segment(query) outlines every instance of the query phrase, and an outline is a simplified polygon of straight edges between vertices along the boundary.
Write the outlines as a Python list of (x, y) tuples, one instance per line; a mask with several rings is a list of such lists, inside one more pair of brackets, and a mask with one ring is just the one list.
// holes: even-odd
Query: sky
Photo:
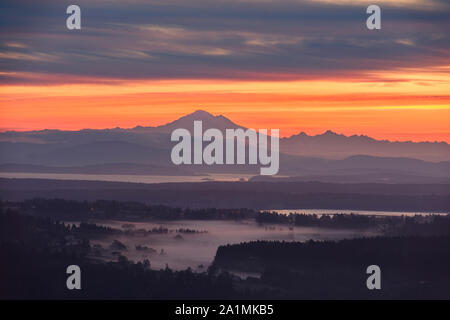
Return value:
[[(357, 1), (299, 0), (167, 0), (150, 1), (80, 0), (75, 3), (81, 7), (81, 30), (68, 30), (66, 26), (66, 8), (76, 2), (68, 1), (1, 0), (0, 8), (0, 131), (19, 130), (105, 128), (161, 125), (199, 109), (226, 116), (236, 123), (253, 128), (280, 129), (280, 136), (289, 136), (302, 131), (313, 135), (329, 130), (349, 135), (364, 134), (378, 139), (424, 141), (450, 141), (450, 1), (437, 0)], [(381, 6), (381, 30), (368, 30), (366, 26), (366, 9), (371, 3)]]

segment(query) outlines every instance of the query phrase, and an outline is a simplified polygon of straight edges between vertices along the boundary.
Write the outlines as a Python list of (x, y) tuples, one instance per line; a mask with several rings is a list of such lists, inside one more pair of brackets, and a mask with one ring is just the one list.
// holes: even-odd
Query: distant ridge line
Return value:
[[(0, 135), (23, 134), (57, 133), (70, 132), (70, 133), (85, 132), (125, 132), (129, 131), (136, 132), (143, 130), (153, 130), (158, 131), (158, 129), (163, 129), (174, 125), (183, 120), (197, 117), (198, 118), (204, 120), (212, 120), (212, 119), (226, 123), (235, 127), (246, 129), (247, 127), (238, 125), (228, 118), (220, 114), (218, 115), (214, 115), (207, 111), (199, 109), (191, 113), (187, 114), (165, 124), (154, 126), (147, 126), (139, 125), (128, 128), (117, 127), (113, 128), (103, 128), (99, 129), (85, 128), (78, 130), (47, 129), (26, 131), (14, 130), (0, 131)], [(347, 135), (330, 130), (327, 130), (323, 133), (314, 135), (310, 135), (303, 131), (301, 131), (288, 137), (279, 138), (282, 140), (287, 140), (302, 137), (308, 138), (329, 137), (337, 137), (349, 139), (365, 139), (374, 142), (394, 143), (429, 144), (439, 144), (449, 146), (449, 143), (445, 141), (421, 141), (378, 139), (366, 135), (360, 134)], [(2, 138), (0, 141), (5, 141)]]

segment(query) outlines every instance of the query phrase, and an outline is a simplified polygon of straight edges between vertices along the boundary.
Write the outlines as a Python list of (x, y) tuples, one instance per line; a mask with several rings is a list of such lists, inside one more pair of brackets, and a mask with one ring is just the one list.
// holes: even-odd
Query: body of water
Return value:
[(265, 211), (276, 212), (280, 214), (284, 214), (287, 215), (291, 213), (296, 214), (305, 214), (310, 215), (314, 214), (319, 215), (349, 214), (367, 215), (374, 216), (400, 216), (404, 215), (404, 216), (427, 215), (447, 215), (448, 213), (421, 212), (412, 212), (404, 211), (406, 212), (392, 211), (374, 211), (354, 210), (332, 209), (279, 209), (275, 210), (260, 210)]
[(255, 175), (247, 174), (214, 174), (198, 176), (167, 176), (145, 175), (122, 175), (106, 174), (102, 175), (88, 174), (76, 174), (54, 173), (27, 173), (5, 172), (0, 172), (0, 178), (11, 178), (34, 179), (72, 180), (100, 181), (115, 182), (146, 183), (159, 183), (182, 182), (193, 182), (216, 181), (232, 181), (247, 180)]

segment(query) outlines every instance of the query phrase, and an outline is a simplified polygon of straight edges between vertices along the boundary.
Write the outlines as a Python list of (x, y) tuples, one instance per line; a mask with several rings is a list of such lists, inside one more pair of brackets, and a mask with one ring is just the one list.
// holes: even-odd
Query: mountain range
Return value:
[[(194, 120), (203, 120), (203, 129), (216, 128), (222, 131), (226, 129), (245, 128), (220, 115), (213, 115), (205, 111), (199, 110), (164, 125), (152, 127), (140, 126), (128, 129), (119, 128), (107, 129), (87, 129), (76, 131), (50, 130), (30, 131), (9, 131), (0, 133), (0, 172), (17, 172), (115, 174), (186, 175), (217, 173), (258, 173), (260, 165), (211, 166), (205, 165), (188, 165), (176, 166), (171, 163), (170, 154), (174, 142), (170, 142), (170, 133), (177, 128), (186, 128), (192, 132)], [(401, 142), (375, 139), (360, 135), (347, 136), (329, 131), (322, 134), (312, 136), (302, 132), (296, 135), (280, 139), (280, 175), (286, 176), (290, 179), (327, 181), (388, 182), (420, 182), (429, 181), (443, 183), (450, 182), (450, 146), (444, 142)]]

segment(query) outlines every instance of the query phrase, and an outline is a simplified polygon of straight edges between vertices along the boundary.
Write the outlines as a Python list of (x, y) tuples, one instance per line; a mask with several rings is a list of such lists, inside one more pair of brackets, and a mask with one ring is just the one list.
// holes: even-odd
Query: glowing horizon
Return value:
[(403, 73), (404, 80), (392, 83), (388, 81), (389, 77), (374, 82), (341, 80), (278, 81), (186, 80), (150, 81), (120, 81), (116, 83), (80, 83), (56, 85), (1, 86), (0, 131), (25, 131), (49, 129), (71, 130), (116, 128), (131, 128), (137, 126), (158, 126), (174, 120), (199, 108), (216, 115), (221, 113), (242, 126), (254, 128), (279, 128), (281, 136), (285, 137), (302, 132), (313, 135), (330, 130), (347, 135), (366, 135), (376, 139), (423, 141), (450, 141), (447, 119), (450, 119), (450, 95), (441, 95), (440, 92), (450, 92), (450, 81), (442, 76), (434, 78), (422, 76), (417, 80), (406, 80), (409, 78), (417, 79), (417, 75), (411, 77)]
[(373, 138), (403, 141), (444, 141), (450, 144), (450, 33), (450, 6), (440, 1), (407, 0), (382, 2), (383, 28), (375, 31), (365, 28), (367, 0), (334, 2), (326, 0), (294, 1), (241, 0), (208, 2), (172, 0), (168, 3), (136, 0), (131, 3), (106, 4), (102, 1), (79, 1), (79, 5), (88, 15), (81, 30), (69, 32), (64, 24), (65, 7), (46, 0), (39, 4), (47, 10), (31, 10), (30, 2), (5, 0), (11, 8), (8, 15), (1, 14), (5, 32), (0, 35), (0, 131), (24, 131), (50, 129), (71, 130), (163, 125), (200, 108), (216, 115), (221, 114), (238, 124), (251, 128), (280, 129), (280, 136), (284, 137), (303, 132), (313, 135), (329, 130), (346, 135), (365, 135)]

